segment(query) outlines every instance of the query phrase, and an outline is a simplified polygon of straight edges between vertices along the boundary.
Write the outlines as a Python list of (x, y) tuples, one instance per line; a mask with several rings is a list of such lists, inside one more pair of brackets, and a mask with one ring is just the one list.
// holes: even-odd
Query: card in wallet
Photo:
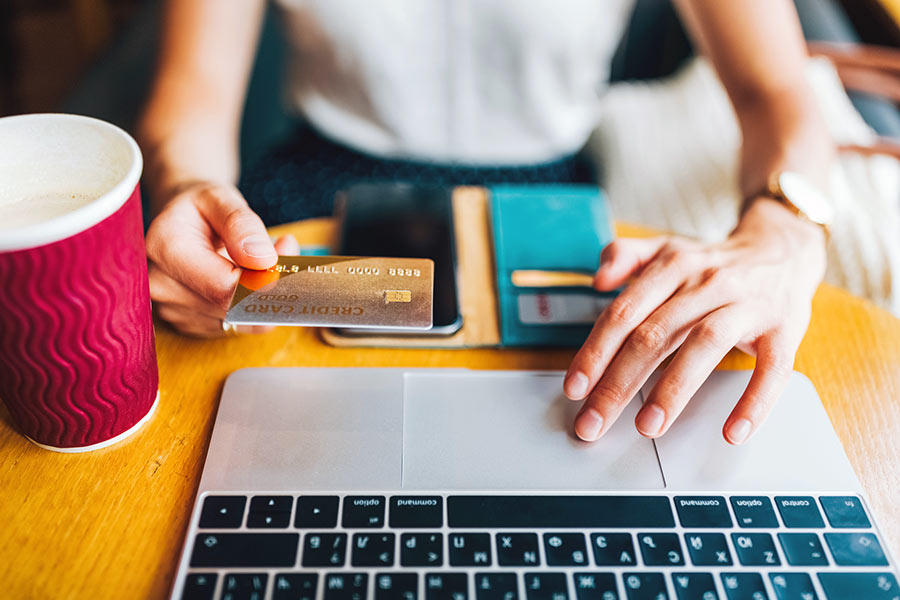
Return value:
[(614, 296), (580, 288), (536, 289), (514, 287), (511, 281), (511, 273), (516, 270), (534, 270), (594, 272), (598, 267), (601, 250), (613, 239), (612, 225), (604, 193), (596, 186), (564, 185), (526, 186), (494, 186), (490, 190), (491, 221), (493, 230), (501, 341), (501, 346), (578, 346), (586, 339), (597, 316)]

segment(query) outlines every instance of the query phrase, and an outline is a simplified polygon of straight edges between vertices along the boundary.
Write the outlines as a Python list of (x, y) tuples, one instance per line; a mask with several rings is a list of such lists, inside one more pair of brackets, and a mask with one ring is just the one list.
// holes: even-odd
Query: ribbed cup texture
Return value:
[(0, 253), (0, 399), (5, 403), (20, 431), (41, 444), (66, 448), (86, 446), (102, 442), (128, 430), (147, 414), (156, 398), (158, 380), (139, 194), (137, 189), (117, 212), (89, 229), (58, 242), (25, 250)]

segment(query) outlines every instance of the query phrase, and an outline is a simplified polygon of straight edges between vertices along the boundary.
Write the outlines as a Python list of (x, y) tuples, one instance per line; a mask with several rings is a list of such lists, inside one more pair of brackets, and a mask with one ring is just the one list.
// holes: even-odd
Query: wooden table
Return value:
[[(250, 366), (348, 366), (463, 367), (487, 369), (566, 369), (573, 351), (337, 349), (323, 345), (312, 329), (282, 328), (260, 337), (237, 337), (207, 341), (185, 338), (160, 325), (156, 333), (162, 397), (157, 414), (137, 435), (115, 447), (88, 454), (72, 455), (49, 452), (32, 445), (12, 430), (6, 410), (0, 407), (0, 596), (7, 598), (164, 598), (170, 589), (199, 479), (223, 382), (231, 371)], [(900, 382), (900, 320), (838, 289), (823, 284), (815, 298), (810, 328), (798, 355), (796, 367), (813, 381), (874, 507), (894, 556), (900, 555)], [(327, 242), (331, 229), (327, 222), (308, 221), (291, 227), (304, 244)], [(749, 368), (753, 360), (734, 352), (723, 363), (722, 368)], [(633, 228), (620, 228), (620, 234), (636, 234)]]

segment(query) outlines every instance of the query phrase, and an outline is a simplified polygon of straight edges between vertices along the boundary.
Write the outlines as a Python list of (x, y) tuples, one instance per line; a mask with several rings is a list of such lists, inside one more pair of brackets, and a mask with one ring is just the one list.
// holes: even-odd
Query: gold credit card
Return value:
[(279, 256), (277, 264), (266, 271), (243, 269), (225, 320), (232, 325), (283, 325), (426, 330), (432, 327), (434, 265), (431, 259), (329, 256)]

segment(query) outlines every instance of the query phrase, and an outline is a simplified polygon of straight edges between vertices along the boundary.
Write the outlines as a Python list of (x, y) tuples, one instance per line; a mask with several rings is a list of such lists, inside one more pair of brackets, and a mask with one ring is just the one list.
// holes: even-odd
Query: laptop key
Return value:
[(720, 496), (675, 496), (674, 501), (681, 525), (686, 528), (727, 528), (732, 526), (732, 521), (725, 498)]
[(416, 600), (418, 597), (418, 575), (415, 573), (401, 573), (391, 572), (389, 573), (377, 573), (374, 578), (375, 586), (374, 600)]
[(632, 527), (651, 528), (673, 528), (675, 524), (670, 502), (666, 496), (576, 496), (449, 496), (448, 501), (448, 524), (453, 528), (620, 528)]
[(599, 566), (631, 566), (636, 565), (636, 556), (631, 533), (596, 533), (591, 535), (591, 544), (593, 549), (595, 564)]
[(273, 600), (315, 600), (317, 592), (318, 574), (314, 573), (280, 573), (275, 576), (273, 587)]
[(738, 526), (745, 528), (777, 528), (779, 524), (772, 505), (771, 498), (764, 496), (733, 496), (731, 499), (731, 504), (734, 511)]
[(588, 560), (584, 534), (580, 533), (545, 533), (543, 537), (545, 555), (547, 564), (553, 566), (582, 566), (588, 564)]
[(332, 567), (344, 565), (346, 547), (347, 533), (310, 533), (305, 535), (301, 563), (305, 567)]
[(286, 567), (295, 566), (299, 542), (299, 533), (204, 533), (196, 536), (191, 557), (190, 566), (195, 567)]
[(186, 578), (182, 591), (181, 600), (212, 600), (214, 595), (218, 575), (214, 573), (189, 573)]
[(787, 563), (793, 566), (819, 566), (829, 564), (817, 533), (779, 533), (778, 535)]
[(533, 533), (498, 533), (495, 537), (498, 563), (502, 566), (534, 566), (539, 564), (538, 535)]
[(324, 600), (366, 600), (367, 594), (368, 575), (365, 573), (327, 573), (324, 577), (323, 588), (324, 586)]
[(772, 536), (767, 533), (731, 533), (732, 541), (740, 563), (746, 566), (775, 566), (781, 564)]
[(871, 524), (859, 498), (851, 496), (824, 496), (819, 498), (827, 518), (832, 527), (837, 528), (870, 528)]
[(575, 572), (573, 575), (574, 587), (577, 600), (619, 600), (618, 588), (614, 574), (606, 572)]
[(468, 600), (468, 579), (466, 573), (425, 573), (425, 600)]
[(639, 533), (638, 542), (645, 564), (651, 566), (661, 566), (684, 565), (684, 559), (678, 535), (673, 533)]
[(888, 562), (876, 536), (871, 533), (826, 533), (825, 538), (836, 564), (843, 566), (887, 566)]
[(668, 600), (670, 597), (668, 593), (664, 577), (662, 573), (649, 572), (631, 573), (627, 572), (623, 574), (624, 586), (628, 600)]
[(443, 524), (443, 499), (439, 496), (430, 496), (426, 497), (416, 496), (391, 496), (390, 501), (389, 523), (391, 528), (440, 528)]
[(255, 496), (251, 499), (250, 506), (250, 512), (285, 512), (290, 513), (293, 506), (293, 496)]
[(345, 496), (343, 505), (342, 527), (347, 528), (379, 528), (384, 526), (385, 496)]
[(395, 534), (370, 534), (360, 533), (354, 534), (352, 542), (351, 565), (356, 566), (392, 567), (394, 560)]
[(243, 515), (246, 502), (246, 496), (207, 496), (204, 501), (199, 522), (199, 528), (208, 529), (239, 528), (243, 521)]
[(262, 511), (256, 512), (252, 511), (248, 514), (247, 525), (248, 528), (284, 528), (288, 527), (290, 520), (290, 512), (268, 511)]
[(719, 598), (713, 576), (709, 573), (690, 573), (674, 572), (671, 576), (677, 599), (680, 600), (716, 600)]
[(824, 523), (818, 509), (815, 499), (810, 496), (781, 496), (774, 499), (781, 515), (785, 527), (792, 528), (820, 528), (824, 527)]
[(443, 564), (443, 533), (416, 533), (414, 534), (402, 534), (400, 540), (400, 565), (405, 566), (418, 566), (435, 567)]
[(268, 575), (264, 573), (242, 573), (240, 574), (227, 574), (224, 576), (221, 596), (221, 600), (264, 600), (268, 579)]
[(817, 600), (818, 596), (815, 591), (813, 584), (808, 574), (804, 573), (792, 572), (794, 573), (769, 573), (769, 577), (778, 600)]
[(323, 529), (336, 527), (337, 523), (339, 500), (338, 496), (300, 496), (298, 500), (295, 521), (295, 527), (303, 529)]
[(527, 600), (568, 600), (568, 589), (566, 577), (565, 573), (551, 572), (542, 572), (538, 573), (530, 572), (524, 574), (524, 585)]
[(488, 533), (455, 533), (449, 535), (449, 561), (451, 566), (487, 566), (491, 564), (491, 539)]
[(725, 536), (720, 533), (689, 533), (684, 536), (689, 555), (693, 564), (697, 566), (728, 566), (733, 564)]
[(720, 573), (723, 588), (724, 588), (727, 600), (768, 600), (769, 596), (767, 592), (761, 575), (757, 573), (752, 573), (742, 572), (740, 573)]
[(894, 574), (886, 572), (878, 573), (819, 573), (818, 578), (824, 592), (829, 600), (897, 600), (900, 596), (900, 588)]
[(519, 600), (517, 575), (513, 572), (495, 572), (493, 573), (476, 573), (474, 577), (476, 600)]
[(289, 525), (293, 501), (293, 496), (254, 496), (250, 502), (247, 524), (247, 528), (285, 528)]

